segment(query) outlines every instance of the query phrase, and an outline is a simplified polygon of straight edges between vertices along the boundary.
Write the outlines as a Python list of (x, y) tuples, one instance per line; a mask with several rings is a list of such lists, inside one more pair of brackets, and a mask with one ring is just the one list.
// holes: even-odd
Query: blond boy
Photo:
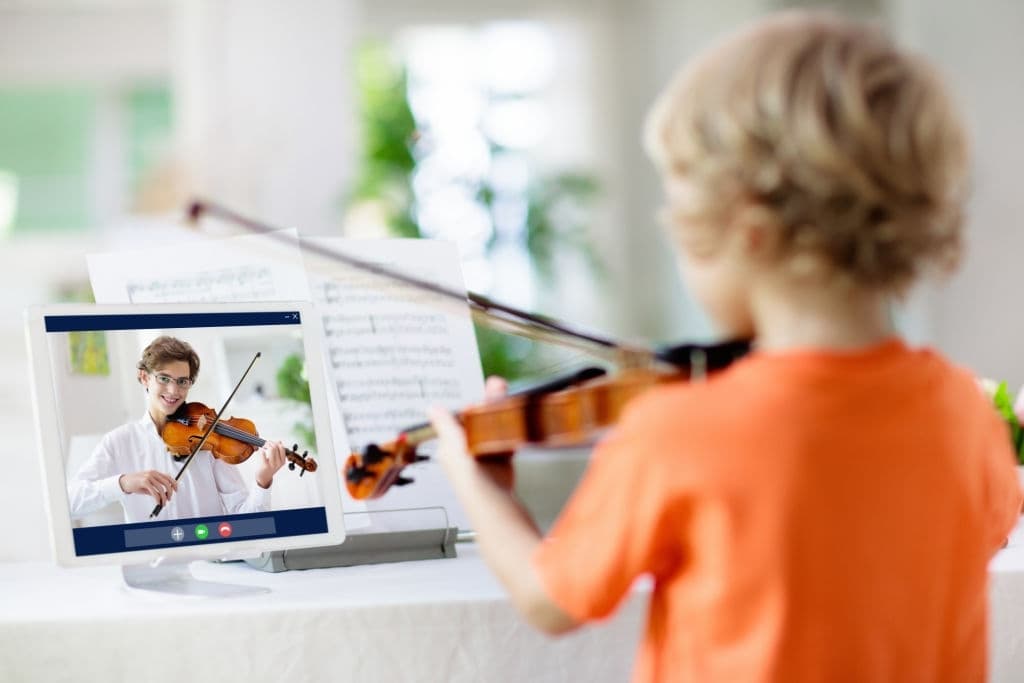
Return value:
[(987, 564), (1016, 521), (1021, 501), (1006, 429), (969, 375), (930, 350), (909, 348), (891, 327), (888, 305), (927, 270), (952, 267), (960, 252), (967, 155), (963, 129), (935, 72), (871, 27), (830, 15), (796, 12), (771, 17), (726, 39), (686, 68), (661, 96), (648, 123), (648, 146), (665, 180), (669, 223), (691, 291), (726, 335), (753, 337), (754, 352), (704, 383), (658, 388), (633, 403), (610, 437), (596, 448), (589, 469), (548, 538), (542, 538), (511, 494), (467, 454), (459, 425), (441, 410), (431, 414), (442, 439), (440, 456), (479, 534), (481, 551), (529, 622), (555, 634), (610, 614), (639, 575), (653, 576), (654, 591), (634, 679), (645, 681), (983, 681), (987, 670)]

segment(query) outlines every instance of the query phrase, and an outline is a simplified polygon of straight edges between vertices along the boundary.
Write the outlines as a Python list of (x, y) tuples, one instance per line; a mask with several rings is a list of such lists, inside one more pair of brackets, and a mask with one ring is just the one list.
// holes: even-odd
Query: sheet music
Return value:
[(253, 300), (262, 301), (275, 299), (275, 290), (271, 268), (266, 266), (244, 266), (240, 268), (222, 268), (199, 273), (192, 277), (178, 277), (168, 281), (149, 278), (132, 279), (126, 284), (129, 301), (139, 303), (194, 301), (200, 302), (237, 301)]
[[(321, 257), (299, 248), (295, 230), (266, 235), (242, 236), (196, 243), (89, 255), (87, 264), (97, 303), (268, 301), (311, 300), (322, 317), (329, 406), (339, 467), (351, 451), (392, 439), (399, 430), (424, 422), (427, 408), (438, 403), (453, 409), (482, 399), (483, 381), (476, 342), (467, 306)], [(317, 238), (303, 240), (427, 280), (457, 291), (465, 291), (458, 253), (454, 244), (429, 240)], [(430, 461), (406, 468), (415, 485), (393, 488), (378, 501), (354, 501), (342, 485), (344, 511), (444, 507), (452, 525), (469, 529), (467, 519), (438, 464)], [(421, 451), (432, 454), (433, 444), (424, 444)]]
[[(399, 430), (424, 422), (427, 408), (438, 403), (454, 409), (483, 399), (483, 378), (468, 306), (396, 281), (385, 279), (337, 262), (328, 262), (305, 249), (313, 301), (322, 313), (329, 374), (349, 441), (357, 452), (369, 444), (392, 440)], [(464, 293), (458, 250), (452, 243), (416, 239), (352, 240), (340, 238), (319, 238), (305, 241)], [(367, 502), (369, 510), (437, 506), (440, 492), (451, 523), (466, 529), (469, 525), (439, 465), (430, 461), (406, 468), (406, 474), (416, 481), (412, 486), (392, 487), (382, 499)], [(421, 445), (422, 453), (433, 453), (433, 443)]]
[(143, 249), (92, 254), (87, 256), (90, 280), (96, 303), (141, 303), (287, 301), (310, 301), (310, 290), (294, 229), (276, 233), (289, 239), (260, 235), (250, 235), (198, 242), (192, 241), (179, 245), (154, 246)]

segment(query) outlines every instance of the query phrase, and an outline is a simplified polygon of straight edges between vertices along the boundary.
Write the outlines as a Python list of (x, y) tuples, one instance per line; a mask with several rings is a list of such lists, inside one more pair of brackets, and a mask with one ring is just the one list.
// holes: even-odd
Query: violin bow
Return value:
[[(202, 449), (227, 407), (258, 358), (261, 358), (261, 352), (257, 352), (229, 395), (217, 413), (215, 419), (211, 421), (209, 425), (182, 465), (175, 477), (175, 481), (179, 481), (194, 458), (197, 453)], [(163, 507), (162, 503), (158, 503), (150, 514), (150, 518), (154, 518), (159, 514)]]
[(541, 315), (524, 311), (474, 292), (461, 292), (313, 242), (292, 236), (285, 231), (245, 216), (213, 202), (197, 199), (190, 202), (187, 213), (189, 223), (196, 226), (204, 213), (241, 226), (254, 233), (266, 235), (327, 259), (343, 263), (367, 273), (407, 284), (417, 289), (434, 293), (446, 299), (468, 305), (474, 320), (490, 328), (587, 352), (596, 357), (626, 365), (647, 365), (664, 361), (654, 349), (614, 339), (577, 328)]
[[(749, 342), (742, 340), (731, 341), (709, 347), (691, 344), (659, 349), (627, 343), (579, 329), (543, 316), (521, 310), (471, 291), (462, 292), (366, 260), (298, 237), (214, 203), (196, 199), (189, 204), (187, 214), (190, 224), (196, 226), (203, 215), (207, 214), (238, 225), (254, 233), (265, 235), (331, 261), (340, 262), (364, 272), (390, 280), (404, 283), (422, 291), (432, 292), (446, 299), (469, 307), (474, 321), (496, 330), (579, 350), (626, 367), (660, 366), (672, 369), (687, 368), (694, 379), (701, 379), (707, 371), (724, 367), (749, 350)], [(566, 387), (581, 380), (583, 375), (577, 373), (543, 385), (534, 391), (550, 391)], [(415, 428), (427, 428), (425, 424)]]

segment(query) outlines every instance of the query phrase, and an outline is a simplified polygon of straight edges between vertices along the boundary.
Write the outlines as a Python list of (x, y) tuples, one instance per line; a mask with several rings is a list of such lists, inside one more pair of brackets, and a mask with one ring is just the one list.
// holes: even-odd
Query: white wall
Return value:
[(758, 15), (767, 0), (732, 0), (726, 3), (712, 3), (695, 0), (640, 0), (620, 3), (611, 21), (617, 28), (608, 45), (614, 63), (609, 70), (609, 82), (617, 107), (617, 125), (614, 131), (615, 155), (621, 165), (616, 180), (624, 205), (624, 218), (609, 237), (608, 250), (622, 255), (616, 275), (621, 294), (617, 326), (623, 333), (663, 341), (688, 341), (711, 337), (713, 332), (707, 320), (683, 289), (672, 246), (655, 220), (656, 211), (664, 203), (656, 172), (642, 149), (642, 131), (647, 111), (664, 85), (687, 59), (701, 50), (722, 33)]
[(893, 3), (895, 29), (906, 41), (939, 65), (958, 99), (969, 126), (974, 151), (974, 187), (967, 220), (968, 255), (957, 276), (944, 286), (933, 288), (927, 295), (925, 319), (930, 338), (953, 358), (984, 375), (1007, 380), (1014, 392), (1024, 383), (1024, 318), (1021, 314), (1022, 291), (1019, 265), (1024, 256), (1024, 193), (1020, 188), (1022, 145), (1021, 123), (1024, 119), (1024, 79), (1020, 72), (1024, 59), (1024, 4), (1011, 0), (980, 0), (968, 3), (945, 0), (899, 0)]
[(170, 61), (170, 28), (168, 2), (150, 2), (113, 5), (76, 3), (13, 3), (0, 7), (0, 83), (118, 84), (132, 78), (143, 79), (163, 76), (168, 72)]
[(106, 336), (108, 359), (110, 371), (108, 375), (84, 375), (71, 373), (69, 334), (55, 335), (51, 342), (50, 352), (55, 373), (55, 394), (59, 403), (70, 408), (61, 414), (65, 440), (64, 446), (66, 455), (71, 435), (102, 433), (142, 414), (142, 400), (136, 398), (129, 413), (122, 399), (124, 384), (136, 375), (134, 367), (137, 357), (124, 363), (122, 359), (123, 334), (107, 334)]
[(297, 227), (308, 233), (338, 232), (341, 225), (341, 202), (350, 178), (355, 140), (351, 59), (355, 18), (354, 4), (335, 0), (266, 0), (255, 4), (246, 0), (186, 0), (174, 6), (174, 86), (181, 169), (187, 190), (280, 226)]

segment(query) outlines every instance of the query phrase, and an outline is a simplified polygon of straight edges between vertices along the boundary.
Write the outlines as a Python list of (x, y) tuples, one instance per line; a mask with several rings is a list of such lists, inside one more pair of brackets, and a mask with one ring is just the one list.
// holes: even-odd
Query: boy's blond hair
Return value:
[(670, 182), (684, 179), (694, 201), (689, 207), (674, 207), (683, 223), (713, 239), (737, 206), (752, 207), (774, 232), (777, 256), (797, 272), (813, 272), (862, 286), (896, 292), (906, 289), (926, 266), (954, 267), (960, 255), (962, 214), (967, 180), (967, 144), (963, 127), (936, 73), (922, 60), (898, 49), (880, 30), (869, 25), (820, 12), (795, 11), (777, 15), (731, 37), (684, 70), (659, 98), (648, 119), (647, 150)]

